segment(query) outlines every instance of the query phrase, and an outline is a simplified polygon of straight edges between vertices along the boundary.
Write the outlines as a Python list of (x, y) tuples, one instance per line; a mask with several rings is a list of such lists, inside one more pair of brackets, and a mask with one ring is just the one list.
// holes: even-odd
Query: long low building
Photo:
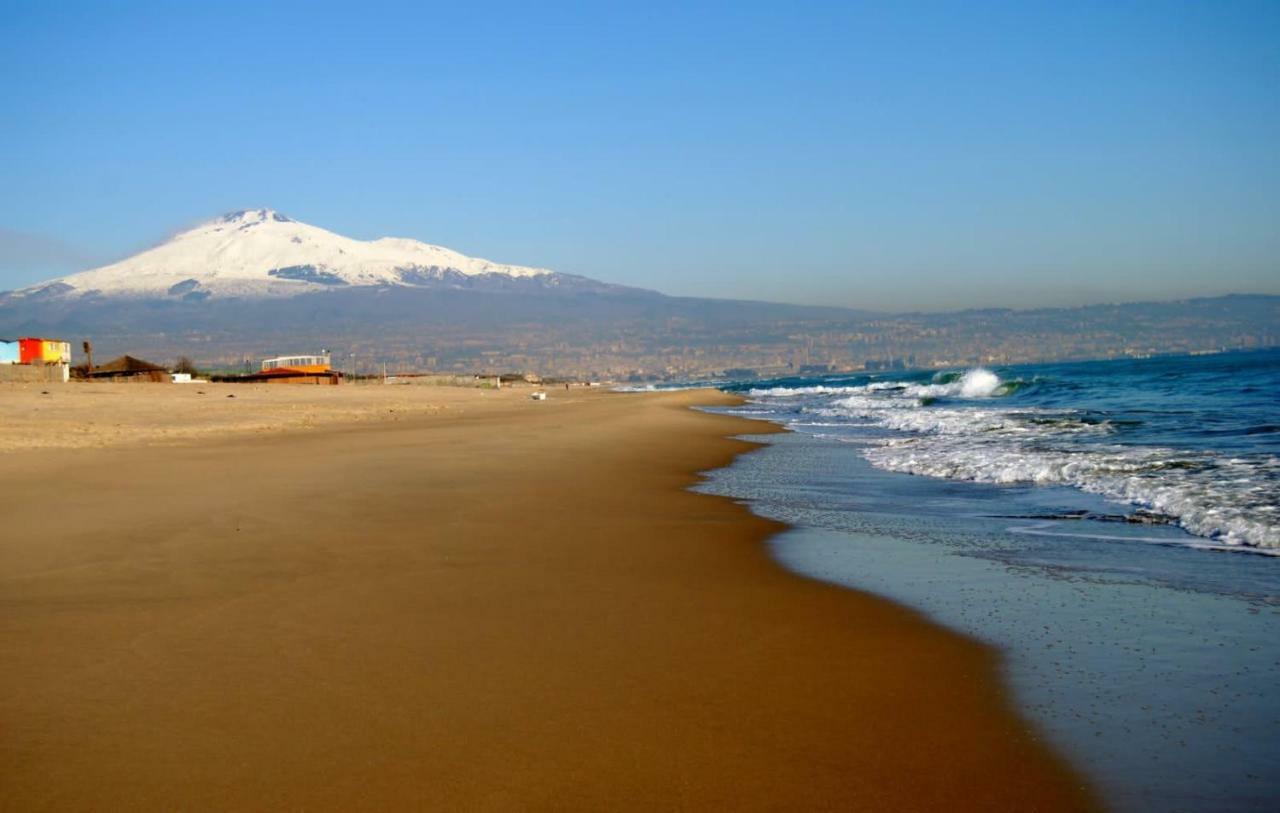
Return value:
[(260, 371), (236, 376), (214, 376), (213, 381), (250, 383), (333, 385), (341, 384), (342, 374), (331, 369), (331, 356), (326, 353), (304, 355), (282, 356), (263, 360)]
[(280, 371), (286, 371), (308, 373), (331, 373), (331, 357), (327, 352), (319, 354), (284, 356), (262, 360), (260, 372), (264, 373)]
[(246, 374), (235, 376), (214, 376), (211, 380), (218, 382), (289, 384), (334, 385), (341, 383), (341, 374), (336, 371), (309, 372), (286, 369), (280, 369)]

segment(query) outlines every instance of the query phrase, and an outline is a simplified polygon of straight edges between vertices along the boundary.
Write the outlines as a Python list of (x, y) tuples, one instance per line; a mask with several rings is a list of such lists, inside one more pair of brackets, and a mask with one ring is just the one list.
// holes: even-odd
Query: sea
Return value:
[(1112, 809), (1123, 811), (1280, 811), (1280, 349), (1207, 355), (717, 382), (718, 387), (745, 397), (744, 405), (720, 411), (783, 425), (793, 432), (756, 438), (765, 445), (708, 476), (698, 490), (738, 498), (758, 513), (792, 526), (769, 543), (778, 563), (802, 575), (885, 596), (998, 649), (1013, 697), (1037, 731), (1074, 765)]

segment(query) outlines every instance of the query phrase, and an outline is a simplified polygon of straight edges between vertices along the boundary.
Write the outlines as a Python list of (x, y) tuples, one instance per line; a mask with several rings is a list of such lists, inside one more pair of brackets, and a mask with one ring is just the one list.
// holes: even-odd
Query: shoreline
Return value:
[(3, 556), (5, 606), (0, 644), (11, 667), (0, 680), (0, 771), (8, 778), (3, 808), (48, 809), (119, 806), (380, 808), (391, 807), (793, 807), (1088, 809), (1098, 804), (1016, 713), (998, 677), (996, 652), (889, 601), (795, 575), (773, 560), (766, 541), (784, 527), (731, 500), (688, 489), (757, 444), (734, 437), (757, 432), (762, 423), (690, 409), (731, 399), (713, 390), (640, 395), (599, 393), (538, 403), (494, 400), (404, 420), (221, 440), (196, 446), (118, 446), (102, 450), (16, 453), (0, 459), (0, 482), (16, 497)]
[[(1144, 811), (1174, 807), (1267, 810), (1277, 791), (1277, 772), (1267, 758), (1273, 743), (1276, 703), (1271, 701), (1277, 621), (1273, 573), (1248, 570), (1251, 557), (1210, 556), (1181, 544), (1153, 544), (1142, 536), (1094, 541), (1095, 546), (1131, 543), (1108, 549), (1096, 547), (1072, 561), (1064, 555), (1079, 549), (1023, 543), (1010, 519), (1039, 494), (1032, 488), (1015, 494), (994, 485), (954, 482), (881, 470), (824, 431), (798, 429), (787, 435), (767, 437), (768, 448), (713, 473), (701, 492), (747, 499), (761, 516), (787, 520), (794, 528), (768, 542), (780, 566), (804, 576), (877, 595), (922, 612), (929, 620), (1000, 651), (1001, 679), (1018, 709), (1081, 774), (1109, 809)], [(1199, 583), (1172, 580), (1195, 557)], [(1067, 526), (1063, 543), (1079, 546), (1079, 532)], [(1231, 590), (1214, 590), (1214, 580), (1233, 585)], [(1126, 618), (1118, 628), (1100, 619)], [(1230, 668), (1224, 667), (1221, 652), (1231, 652)]]

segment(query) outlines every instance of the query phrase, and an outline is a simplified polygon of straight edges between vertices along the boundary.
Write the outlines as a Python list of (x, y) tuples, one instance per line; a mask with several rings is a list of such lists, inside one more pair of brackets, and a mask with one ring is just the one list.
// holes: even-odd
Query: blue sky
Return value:
[(13, 3), (0, 4), (0, 290), (124, 257), (186, 226), (228, 210), (264, 206), (353, 237), (407, 236), (505, 262), (542, 266), (672, 293), (900, 309), (1079, 303), (1280, 290), (1280, 3), (934, 3), (334, 4)]

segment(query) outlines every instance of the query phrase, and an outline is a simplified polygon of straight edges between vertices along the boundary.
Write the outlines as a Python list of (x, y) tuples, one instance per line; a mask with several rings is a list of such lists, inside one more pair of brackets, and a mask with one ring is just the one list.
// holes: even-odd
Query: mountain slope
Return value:
[(201, 225), (121, 262), (0, 295), (0, 336), (43, 335), (91, 340), (102, 352), (129, 351), (163, 358), (182, 353), (212, 360), (261, 353), (266, 348), (376, 347), (381, 357), (434, 367), (436, 362), (488, 365), (503, 357), (510, 366), (533, 366), (538, 358), (585, 359), (603, 348), (626, 357), (639, 351), (681, 354), (685, 348), (722, 340), (740, 342), (767, 336), (771, 342), (785, 341), (792, 329), (808, 324), (846, 322), (860, 315), (848, 309), (676, 297), (538, 268), (498, 264), (412, 240), (389, 238), (362, 242), (295, 221), (268, 209), (236, 212)]
[(399, 237), (360, 241), (293, 220), (267, 208), (234, 212), (181, 233), (158, 246), (111, 265), (63, 277), (8, 294), (10, 299), (96, 296), (146, 298), (181, 298), (187, 301), (231, 297), (279, 297), (350, 286), (463, 286), (524, 280), (546, 287), (583, 282), (583, 278), (557, 274), (545, 269), (501, 264), (467, 256), (446, 248)]

